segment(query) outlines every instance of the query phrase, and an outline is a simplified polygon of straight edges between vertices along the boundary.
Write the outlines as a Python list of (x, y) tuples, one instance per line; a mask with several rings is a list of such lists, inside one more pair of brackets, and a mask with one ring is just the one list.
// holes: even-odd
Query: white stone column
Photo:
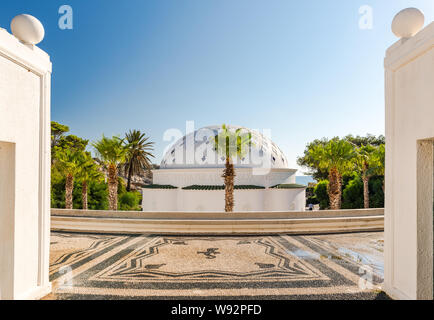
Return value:
[(418, 32), (422, 26), (416, 13), (408, 11), (394, 19), (394, 32), (402, 38), (388, 49), (385, 58), (386, 130), (386, 167), (385, 196), (385, 291), (395, 299), (433, 299), (433, 173), (434, 105), (434, 22)]
[[(51, 64), (49, 56), (35, 45), (24, 43), (0, 27), (0, 299), (34, 299), (42, 297), (51, 291), (51, 285), (49, 281), (50, 196), (50, 92)], [(35, 25), (28, 24), (21, 30), (18, 22), (16, 30), (21, 31), (24, 37), (30, 33), (29, 43), (40, 38), (40, 34), (31, 32), (41, 30), (31, 28)]]

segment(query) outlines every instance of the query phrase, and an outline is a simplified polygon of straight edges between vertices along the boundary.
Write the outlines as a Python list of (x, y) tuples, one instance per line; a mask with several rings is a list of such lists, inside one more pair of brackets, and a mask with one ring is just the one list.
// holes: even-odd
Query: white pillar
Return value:
[[(395, 299), (433, 299), (433, 175), (434, 103), (434, 22), (411, 37), (401, 39), (387, 50), (385, 61), (386, 121), (386, 169), (385, 222), (385, 291)], [(399, 27), (412, 27), (408, 19)], [(402, 29), (397, 28), (399, 34)]]
[(24, 44), (4, 29), (0, 28), (0, 299), (33, 299), (42, 297), (52, 291), (49, 279), (50, 185), (50, 93), (51, 64), (49, 56), (34, 45)]

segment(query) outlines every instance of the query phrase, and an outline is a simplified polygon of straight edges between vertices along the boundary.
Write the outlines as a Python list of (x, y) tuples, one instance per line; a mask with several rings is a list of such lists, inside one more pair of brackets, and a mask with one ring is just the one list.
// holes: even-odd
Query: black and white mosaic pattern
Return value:
[(46, 299), (162, 299), (252, 298), (257, 299), (371, 299), (383, 297), (378, 291), (382, 280), (382, 233), (373, 233), (326, 236), (244, 236), (240, 237), (222, 236), (166, 236), (152, 235), (130, 236), (52, 233), (50, 276), (55, 292)]

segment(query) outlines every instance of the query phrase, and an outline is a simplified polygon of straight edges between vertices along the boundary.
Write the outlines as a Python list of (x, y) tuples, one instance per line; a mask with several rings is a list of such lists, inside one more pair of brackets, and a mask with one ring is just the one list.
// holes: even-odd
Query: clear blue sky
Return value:
[[(384, 133), (383, 57), (386, 48), (397, 40), (390, 30), (391, 21), (398, 11), (409, 6), (417, 7), (424, 11), (427, 23), (434, 20), (434, 0), (298, 0), (136, 0), (120, 1), (98, 0), (2, 0), (0, 6), (0, 26), (9, 30), (10, 21), (16, 14), (29, 13), (40, 19), (46, 28), (46, 37), (39, 46), (50, 54), (53, 64), (52, 119), (70, 126), (72, 133), (91, 140), (99, 138), (103, 133), (108, 136), (122, 134), (130, 128), (145, 131), (156, 143), (156, 163), (161, 159), (163, 150), (169, 143), (163, 141), (163, 133), (171, 127), (185, 131), (185, 121), (194, 120), (197, 128), (212, 124), (231, 123), (261, 130), (271, 129), (272, 138), (286, 154), (291, 165), (295, 167), (296, 157), (302, 154), (306, 143), (316, 138), (370, 133), (378, 135)], [(58, 25), (58, 8), (64, 4), (70, 5), (74, 11), (74, 30), (59, 30)], [(373, 30), (359, 29), (359, 7), (369, 4), (373, 10)]]

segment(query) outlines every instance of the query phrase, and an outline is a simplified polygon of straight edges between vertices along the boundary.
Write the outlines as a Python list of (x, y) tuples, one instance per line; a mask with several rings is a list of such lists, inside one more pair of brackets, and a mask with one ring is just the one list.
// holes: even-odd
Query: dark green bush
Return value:
[(54, 208), (65, 208), (65, 178), (56, 175), (52, 175), (51, 182), (51, 207)]
[(306, 207), (310, 206), (309, 205), (309, 204), (313, 204), (314, 205), (319, 204), (319, 202), (314, 193), (315, 187), (307, 187), (306, 190)]
[[(88, 208), (92, 210), (108, 210), (108, 189), (107, 184), (103, 181), (93, 181), (88, 184)], [(55, 174), (52, 176), (51, 193), (51, 208), (65, 208), (65, 179)], [(83, 209), (82, 200), (82, 185), (79, 181), (74, 181), (73, 200), (73, 209)]]
[(315, 186), (314, 190), (314, 194), (316, 199), (320, 206), (320, 209), (323, 210), (327, 209), (329, 206), (329, 199), (327, 190), (329, 182), (328, 180), (322, 180)]
[(343, 189), (342, 198), (342, 209), (358, 209), (364, 207), (363, 198), (363, 184), (362, 180), (358, 174), (354, 174), (351, 180), (350, 179)]
[(383, 181), (383, 177), (381, 176), (376, 176), (371, 178), (369, 182), (370, 198), (370, 208), (383, 208), (384, 206), (384, 202)]
[(108, 204), (108, 187), (106, 183), (104, 181), (98, 182), (93, 181), (89, 183), (88, 206), (89, 209), (94, 210), (108, 210), (109, 205)]
[(140, 192), (134, 191), (130, 192), (126, 192), (120, 195), (119, 197), (118, 206), (120, 210), (127, 211), (139, 211), (140, 209), (139, 205), (140, 205), (141, 200), (141, 196)]

